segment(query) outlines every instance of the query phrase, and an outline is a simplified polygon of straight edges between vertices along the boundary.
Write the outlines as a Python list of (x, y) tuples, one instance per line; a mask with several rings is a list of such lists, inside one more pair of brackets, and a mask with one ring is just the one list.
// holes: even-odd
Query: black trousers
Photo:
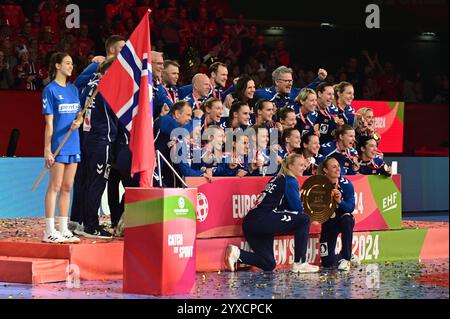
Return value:
[[(322, 267), (335, 267), (340, 259), (351, 260), (352, 248), (353, 230), (355, 223), (353, 215), (349, 214), (345, 214), (328, 220), (328, 221), (322, 224), (320, 239), (320, 250)], [(340, 253), (336, 254), (336, 242), (339, 234), (342, 234), (341, 238), (342, 240), (342, 249)]]
[(104, 192), (109, 176), (111, 165), (111, 145), (109, 144), (85, 143), (84, 148), (85, 160), (84, 158), (85, 181), (82, 191), (83, 199), (83, 223), (85, 227), (91, 229), (99, 226), (98, 212), (101, 202), (101, 198)]
[(109, 176), (107, 192), (108, 192), (108, 203), (110, 210), (112, 227), (116, 227), (124, 211), (124, 198), (121, 198), (119, 192), (120, 181), (124, 187), (139, 187), (139, 173), (131, 177), (131, 170), (132, 154), (130, 151), (128, 144), (117, 143), (114, 147), (113, 151), (114, 155), (114, 161), (111, 168)]
[(280, 211), (281, 212), (267, 211), (260, 211), (256, 210), (249, 213), (244, 220), (243, 226), (243, 230), (245, 237), (254, 253), (241, 250), (240, 255), (240, 261), (246, 264), (255, 266), (265, 271), (271, 271), (276, 268), (276, 263), (274, 255), (274, 235), (277, 233), (283, 233), (294, 232), (294, 239), (295, 251), (294, 262), (305, 262), (310, 224), (310, 219), (307, 215), (303, 213)]

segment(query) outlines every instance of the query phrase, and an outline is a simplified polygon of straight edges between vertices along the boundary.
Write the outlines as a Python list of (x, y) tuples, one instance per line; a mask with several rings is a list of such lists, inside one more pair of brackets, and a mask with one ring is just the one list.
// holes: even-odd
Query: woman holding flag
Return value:
[[(80, 145), (78, 129), (81, 124), (81, 120), (77, 119), (77, 114), (80, 110), (80, 104), (77, 87), (67, 82), (67, 78), (71, 76), (73, 69), (72, 58), (66, 53), (57, 52), (52, 56), (49, 71), (50, 77), (53, 81), (46, 86), (43, 92), (43, 113), (45, 117), (45, 144), (44, 155), (46, 167), (50, 169), (50, 179), (45, 198), (46, 227), (42, 241), (50, 243), (76, 243), (81, 241), (68, 230), (68, 214), (70, 202), (70, 195), (78, 163), (81, 159), (80, 152)], [(59, 232), (55, 228), (54, 218), (56, 199), (59, 192), (58, 208), (59, 214)], [(54, 156), (69, 130), (73, 131), (56, 156)]]

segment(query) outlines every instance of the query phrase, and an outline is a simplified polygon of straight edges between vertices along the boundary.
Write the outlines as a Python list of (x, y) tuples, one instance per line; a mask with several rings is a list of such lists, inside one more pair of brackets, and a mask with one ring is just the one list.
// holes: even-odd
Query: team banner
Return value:
[(125, 194), (126, 205), (124, 215), (125, 226), (123, 274), (123, 290), (127, 293), (133, 293), (157, 295), (167, 295), (192, 293), (195, 283), (195, 236), (196, 232), (195, 211), (197, 189), (127, 188)]
[(362, 108), (371, 108), (374, 112), (374, 127), (381, 136), (381, 140), (379, 144), (379, 149), (384, 153), (402, 153), (403, 151), (404, 116), (404, 102), (367, 101), (353, 101), (352, 104), (356, 111)]
[[(357, 255), (362, 262), (370, 263), (376, 267), (374, 263), (401, 260), (419, 260), (443, 258), (448, 258), (449, 248), (449, 237), (448, 228), (444, 225), (422, 228), (410, 228), (387, 231), (370, 231), (354, 232), (352, 242), (352, 254)], [(250, 252), (251, 248), (244, 237), (229, 237), (227, 238), (200, 239), (196, 240), (197, 255), (197, 272), (210, 272), (224, 269), (223, 258), (227, 245), (232, 244)], [(282, 236), (275, 236), (273, 246), (275, 260), (277, 264), (277, 269), (290, 269), (294, 261), (294, 238), (291, 234)], [(307, 249), (306, 258), (309, 263), (320, 265), (320, 253), (326, 253), (326, 247), (320, 245), (320, 234), (310, 234)], [(342, 245), (341, 235), (339, 235), (336, 245), (336, 253), (340, 252)]]
[[(186, 180), (188, 187), (198, 187), (197, 210), (197, 238), (207, 238), (241, 236), (243, 219), (254, 204), (259, 194), (264, 188), (271, 177), (230, 177), (214, 178), (211, 182), (207, 182), (205, 178), (193, 177)], [(356, 175), (354, 176), (345, 176), (354, 184), (356, 207), (353, 213), (356, 222), (355, 231), (401, 229), (401, 175), (395, 175), (391, 177), (379, 176)], [(320, 226), (311, 228), (311, 233), (320, 233)], [(299, 181), (300, 187), (308, 177), (300, 177)]]

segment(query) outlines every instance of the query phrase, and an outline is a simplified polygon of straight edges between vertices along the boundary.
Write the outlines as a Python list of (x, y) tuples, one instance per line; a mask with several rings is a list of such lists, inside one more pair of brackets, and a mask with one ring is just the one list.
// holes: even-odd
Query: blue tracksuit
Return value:
[(386, 163), (383, 159), (379, 157), (375, 157), (372, 161), (365, 162), (361, 160), (362, 161), (359, 161), (360, 166), (359, 173), (365, 175), (378, 175), (391, 176), (391, 174), (386, 171), (384, 167)]
[(81, 95), (82, 90), (87, 86), (88, 86), (89, 82), (97, 71), (99, 64), (97, 63), (90, 63), (77, 78), (74, 83), (74, 84), (78, 89)]
[[(354, 218), (352, 214), (355, 208), (355, 201), (354, 188), (351, 182), (345, 178), (341, 177), (338, 183), (338, 188), (342, 195), (342, 201), (336, 210), (336, 216), (323, 223), (322, 226), (320, 238), (320, 250), (322, 266), (327, 267), (334, 267), (342, 259), (351, 260), (353, 234), (353, 230), (355, 223)], [(335, 252), (337, 238), (340, 232), (341, 233), (342, 245), (342, 250), (337, 256)]]
[(243, 232), (253, 252), (248, 252), (241, 249), (239, 260), (245, 264), (257, 266), (265, 271), (272, 271), (276, 266), (273, 248), (274, 235), (278, 233), (284, 233), (293, 232), (295, 239), (295, 262), (305, 262), (309, 229), (310, 227), (310, 218), (304, 213), (302, 204), (299, 193), (299, 184), (297, 178), (292, 176), (278, 175), (273, 177), (259, 196), (255, 205), (244, 219), (243, 226)]
[(158, 89), (155, 94), (155, 98), (153, 104), (153, 110), (154, 118), (157, 118), (161, 112), (162, 109), (165, 103), (166, 104), (171, 108), (172, 108), (173, 104), (179, 101), (178, 87), (176, 86), (172, 86), (168, 87), (162, 84), (157, 85)]
[(358, 154), (356, 150), (352, 148), (352, 149), (341, 152), (337, 147), (337, 141), (333, 141), (322, 145), (320, 149), (320, 153), (327, 158), (331, 156), (335, 157), (339, 163), (341, 168), (341, 176), (348, 175), (356, 175), (358, 172), (353, 170), (353, 163), (354, 165), (353, 159), (358, 157)]
[(319, 124), (320, 138), (320, 143), (325, 144), (330, 142), (334, 140), (332, 133), (337, 127), (336, 121), (333, 119), (338, 117), (339, 109), (333, 103), (323, 111), (319, 109), (317, 113), (319, 113), (315, 124)]
[[(83, 222), (86, 227), (94, 227), (98, 226), (98, 211), (101, 202), (101, 198), (106, 186), (108, 180), (113, 159), (113, 147), (117, 140), (119, 120), (108, 104), (100, 94), (98, 94), (89, 107), (85, 115), (85, 119), (83, 125), (84, 136), (83, 141), (83, 153), (85, 157), (83, 163), (84, 177), (82, 201), (84, 204), (82, 211), (83, 215)], [(94, 75), (90, 80), (87, 87), (83, 89), (81, 96), (81, 101), (85, 101), (90, 98), (94, 92), (99, 82), (98, 76)]]
[(306, 117), (301, 117), (304, 115), (299, 114), (297, 117), (297, 122), (295, 126), (296, 129), (300, 131), (301, 136), (303, 136), (309, 133), (314, 134), (314, 126), (316, 123), (318, 117), (318, 113), (314, 111), (309, 113), (308, 113)]
[(339, 108), (338, 109), (338, 117), (344, 119), (345, 123), (351, 126), (355, 125), (354, 124), (355, 118), (355, 110), (351, 105), (347, 105), (343, 110)]
[[(186, 134), (189, 134), (192, 130), (192, 121), (183, 127), (177, 122), (173, 116), (170, 113), (155, 122), (155, 148), (160, 151), (163, 156), (170, 162), (170, 149), (168, 144), (171, 140), (171, 134), (173, 130), (178, 128), (182, 128), (186, 129)], [(174, 187), (176, 184), (176, 178), (171, 169), (161, 161), (161, 172), (163, 180), (167, 187)]]
[(200, 109), (202, 103), (207, 100), (207, 97), (195, 98), (192, 92), (182, 99), (185, 101), (191, 106), (193, 110)]

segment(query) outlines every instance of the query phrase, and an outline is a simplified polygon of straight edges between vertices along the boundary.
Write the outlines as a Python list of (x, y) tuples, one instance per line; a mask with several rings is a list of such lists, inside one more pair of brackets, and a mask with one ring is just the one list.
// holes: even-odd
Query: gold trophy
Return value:
[(308, 178), (301, 187), (300, 194), (305, 213), (310, 217), (311, 221), (316, 221), (322, 224), (332, 217), (336, 209), (336, 203), (333, 199), (331, 194), (334, 187), (327, 177), (320, 175), (316, 175)]

